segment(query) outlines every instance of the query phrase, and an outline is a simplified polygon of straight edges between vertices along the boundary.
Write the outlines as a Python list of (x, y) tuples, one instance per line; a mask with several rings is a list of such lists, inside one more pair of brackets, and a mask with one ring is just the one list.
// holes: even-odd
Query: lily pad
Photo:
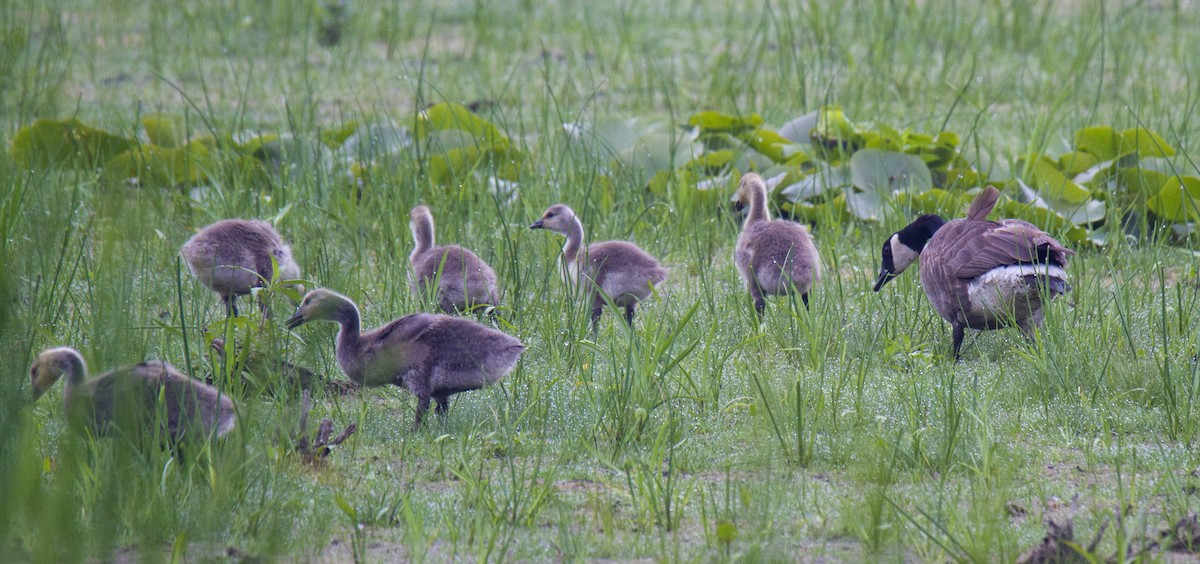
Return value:
[(920, 158), (906, 153), (873, 149), (864, 149), (854, 153), (850, 160), (850, 172), (853, 185), (866, 192), (871, 192), (881, 195), (899, 191), (908, 191), (921, 192), (932, 188), (932, 180), (930, 170)]
[(1176, 176), (1169, 178), (1158, 194), (1148, 200), (1147, 204), (1150, 210), (1157, 216), (1169, 222), (1176, 223), (1183, 223), (1200, 220), (1200, 178), (1189, 176)]
[(760, 127), (764, 119), (755, 112), (747, 116), (736, 116), (713, 111), (704, 111), (691, 115), (686, 123), (690, 126), (699, 128), (703, 132), (714, 132), (739, 133)]
[(130, 140), (87, 125), (76, 119), (39, 119), (34, 123), (18, 131), (13, 140), (11, 152), (16, 163), (23, 168), (42, 171), (61, 166), (93, 168), (100, 166), (115, 156), (129, 149), (134, 143)]

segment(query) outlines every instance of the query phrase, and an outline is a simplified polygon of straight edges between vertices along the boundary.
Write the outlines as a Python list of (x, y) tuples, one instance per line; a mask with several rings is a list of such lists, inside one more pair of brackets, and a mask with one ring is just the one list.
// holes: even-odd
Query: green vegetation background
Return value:
[[(760, 327), (729, 259), (738, 224), (719, 196), (701, 197), (682, 181), (656, 193), (593, 151), (576, 151), (568, 124), (631, 121), (671, 139), (697, 111), (760, 117), (773, 127), (823, 106), (837, 106), (866, 129), (957, 133), (960, 153), (988, 178), (1012, 178), (1024, 169), (1023, 154), (1059, 156), (1075, 148), (1075, 131), (1096, 125), (1153, 130), (1177, 152), (1168, 159), (1178, 174), (1195, 176), (1200, 20), (1195, 2), (890, 2), (737, 4), (716, 2), (354, 2), (342, 5), (283, 2), (13, 2), (0, 6), (0, 140), (5, 148), (37, 118), (76, 119), (126, 139), (258, 140), (261, 151), (215, 159), (200, 183), (190, 170), (140, 171), (137, 185), (100, 172), (94, 162), (28, 168), (15, 151), (0, 156), (0, 348), (7, 360), (0, 385), (0, 549), (20, 560), (59, 561), (90, 557), (367, 559), (797, 559), (1012, 560), (1042, 537), (1044, 519), (1072, 519), (1082, 545), (1102, 530), (1095, 553), (1108, 556), (1142, 550), (1196, 506), (1200, 383), (1195, 239), (1161, 221), (1108, 235), (1100, 247), (1080, 240), (1070, 270), (1074, 291), (1054, 306), (1036, 346), (1005, 330), (969, 339), (963, 364), (950, 362), (947, 331), (909, 275), (878, 296), (870, 291), (882, 239), (907, 221), (911, 208), (890, 205), (876, 222), (827, 213), (812, 219), (827, 273), (809, 311), (776, 299)], [(468, 245), (495, 266), (504, 288), (504, 327), (527, 343), (528, 353), (503, 385), (456, 397), (449, 420), (409, 432), (413, 399), (398, 388), (316, 396), (314, 414), (360, 430), (316, 469), (288, 453), (299, 401), (254, 394), (240, 400), (240, 428), (230, 439), (185, 460), (116, 439), (94, 441), (63, 429), (60, 387), (29, 408), (27, 366), (39, 349), (64, 343), (81, 349), (95, 371), (154, 357), (236, 387), (206, 351), (204, 328), (225, 331), (218, 300), (178, 267), (177, 249), (196, 228), (226, 216), (269, 218), (290, 242), (307, 279), (354, 297), (370, 326), (428, 306), (409, 292), (407, 210), (420, 201), (432, 205), (440, 240)], [(548, 204), (571, 202), (593, 238), (629, 238), (664, 260), (673, 273), (628, 332), (609, 314), (594, 339), (554, 267), (560, 239), (524, 229)], [(469, 105), (504, 134), (512, 149), (441, 176), (428, 150), (347, 163), (320, 142), (371, 123), (414, 123), (420, 111), (441, 102)], [(338, 380), (330, 326), (287, 331), (245, 323), (229, 329), (266, 359), (285, 358)], [(272, 295), (271, 317), (289, 314), (288, 300)], [(166, 115), (170, 126), (147, 127), (145, 118)], [(1128, 210), (1109, 207), (1109, 226)]]

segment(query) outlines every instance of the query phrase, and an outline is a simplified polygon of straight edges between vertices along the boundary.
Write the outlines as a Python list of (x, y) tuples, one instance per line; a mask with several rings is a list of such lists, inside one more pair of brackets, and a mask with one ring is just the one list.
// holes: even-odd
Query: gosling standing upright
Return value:
[(280, 279), (295, 279), (300, 277), (299, 268), (292, 257), (290, 248), (268, 222), (257, 220), (228, 219), (216, 222), (202, 229), (183, 245), (181, 252), (191, 271), (201, 282), (219, 294), (229, 313), (237, 315), (235, 301), (238, 296), (249, 294), (254, 287), (262, 286), (264, 280), (271, 280), (273, 275), (272, 258), (278, 266)]
[(90, 428), (100, 434), (106, 434), (112, 426), (133, 425), (126, 432), (153, 432), (155, 422), (172, 443), (186, 438), (203, 439), (214, 433), (218, 437), (225, 435), (236, 425), (235, 407), (230, 398), (215, 388), (185, 375), (162, 361), (148, 361), (129, 367), (122, 368), (88, 379), (85, 361), (78, 351), (68, 347), (50, 348), (41, 352), (29, 370), (35, 402), (62, 376), (66, 375), (66, 386), (63, 396), (68, 421), (81, 428)]
[(1027, 221), (1012, 219), (990, 221), (986, 219), (998, 200), (999, 191), (989, 185), (972, 202), (966, 218), (947, 221), (936, 215), (923, 215), (890, 237), (882, 246), (882, 266), (874, 288), (876, 292), (920, 257), (921, 284), (927, 297), (941, 316), (953, 326), (953, 352), (958, 359), (966, 328), (981, 330), (996, 329), (1015, 324), (1030, 339), (1044, 320), (1044, 304), (1069, 290), (1065, 270), (1069, 256), (1075, 253)]
[(767, 190), (763, 179), (757, 174), (749, 173), (742, 176), (737, 195), (739, 204), (750, 205), (736, 247), (733, 260), (746, 283), (758, 314), (762, 314), (765, 307), (764, 295), (786, 295), (793, 291), (798, 292), (807, 310), (809, 303), (809, 291), (820, 277), (820, 261), (818, 252), (805, 226), (781, 219), (771, 220), (767, 206)]
[(580, 253), (584, 237), (584, 231), (581, 223), (571, 208), (561, 203), (548, 208), (540, 219), (531, 225), (529, 229), (545, 229), (567, 236), (561, 259), (566, 269), (568, 283), (578, 283), (586, 279), (588, 283), (588, 294), (592, 302), (591, 323), (594, 331), (602, 311), (606, 295), (616, 306), (624, 308), (627, 323), (632, 325), (637, 305), (651, 294), (653, 287), (665, 280), (669, 273), (655, 258), (634, 244), (626, 241), (608, 241), (593, 243)]
[(349, 298), (325, 289), (310, 291), (303, 299), (295, 314), (286, 323), (291, 330), (310, 321), (333, 321), (340, 325), (335, 351), (338, 363), (349, 378), (359, 385), (380, 386), (391, 384), (408, 389), (418, 400), (413, 429), (418, 428), (433, 398), (437, 402), (436, 412), (443, 416), (448, 412), (448, 398), (455, 393), (482, 388), (503, 378), (517, 362), (525, 346), (516, 338), (468, 319), (445, 315), (420, 313), (407, 315), (366, 333), (361, 332), (359, 310)]
[(441, 310), (446, 312), (467, 311), (476, 306), (495, 306), (499, 303), (496, 282), (496, 275), (490, 266), (473, 252), (458, 245), (435, 246), (435, 231), (433, 218), (429, 208), (421, 204), (410, 211), (410, 227), (416, 245), (409, 258), (413, 271), (413, 289), (419, 296), (434, 289), (435, 298)]

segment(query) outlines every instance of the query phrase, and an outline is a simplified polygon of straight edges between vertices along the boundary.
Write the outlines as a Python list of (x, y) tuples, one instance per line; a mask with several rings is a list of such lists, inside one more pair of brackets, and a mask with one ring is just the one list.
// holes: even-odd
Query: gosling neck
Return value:
[(760, 184), (749, 191), (749, 211), (745, 220), (744, 226), (748, 226), (757, 222), (770, 220), (770, 215), (768, 210), (766, 201), (767, 197), (765, 187)]
[(582, 224), (577, 217), (573, 217), (570, 225), (565, 233), (566, 239), (562, 252), (564, 261), (569, 264), (576, 262), (584, 237), (584, 232)]
[(420, 255), (428, 251), (433, 247), (435, 239), (435, 232), (432, 217), (426, 214), (418, 214), (411, 218), (410, 227), (415, 243), (415, 248), (410, 256), (410, 260), (414, 260)]
[(351, 301), (347, 300), (338, 304), (331, 318), (341, 326), (337, 338), (337, 353), (340, 361), (343, 354), (356, 354), (361, 347), (361, 317), (357, 308)]

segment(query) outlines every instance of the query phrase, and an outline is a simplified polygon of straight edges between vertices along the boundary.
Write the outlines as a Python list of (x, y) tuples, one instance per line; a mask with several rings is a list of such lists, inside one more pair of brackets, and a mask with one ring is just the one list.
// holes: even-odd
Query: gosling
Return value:
[(765, 307), (764, 295), (786, 295), (794, 291), (799, 293), (805, 308), (809, 308), (809, 292), (820, 276), (820, 257), (806, 226), (780, 219), (772, 220), (767, 207), (767, 188), (761, 176), (749, 172), (742, 177), (737, 194), (738, 205), (748, 205), (749, 209), (735, 248), (734, 261), (746, 284), (759, 317), (763, 314)]
[(515, 366), (525, 346), (516, 338), (468, 319), (445, 315), (419, 313), (407, 315), (366, 333), (361, 333), (359, 310), (349, 298), (326, 289), (315, 289), (303, 298), (295, 314), (286, 323), (291, 330), (309, 321), (333, 321), (340, 325), (335, 350), (337, 362), (349, 378), (358, 385), (373, 386), (395, 385), (409, 390), (418, 400), (413, 430), (419, 427), (432, 399), (436, 401), (436, 413), (444, 418), (448, 412), (450, 396), (460, 392), (478, 389), (502, 379)]
[(228, 219), (216, 222), (202, 229), (183, 245), (181, 253), (193, 275), (219, 295), (229, 315), (237, 316), (236, 297), (250, 293), (253, 288), (260, 287), (273, 276), (272, 258), (278, 266), (279, 277), (284, 280), (300, 278), (300, 270), (292, 256), (290, 248), (268, 222), (257, 220)]
[(952, 325), (954, 356), (958, 360), (966, 329), (987, 330), (1003, 328), (1015, 324), (1031, 341), (1044, 319), (1044, 304), (1070, 290), (1065, 271), (1069, 256), (1075, 253), (1029, 222), (1014, 219), (986, 220), (1000, 196), (996, 188), (988, 186), (973, 201), (966, 217), (947, 222), (938, 215), (923, 215), (887, 239), (882, 247), (882, 265), (873, 290), (878, 291), (920, 257), (920, 278), (924, 292), (941, 317)]
[(126, 431), (153, 431), (157, 422), (159, 431), (174, 444), (185, 439), (204, 439), (213, 434), (220, 438), (231, 431), (236, 423), (235, 406), (230, 398), (215, 388), (185, 375), (162, 361), (148, 361), (129, 367), (122, 368), (88, 379), (85, 361), (78, 351), (68, 347), (50, 348), (41, 352), (29, 370), (34, 402), (63, 376), (67, 376), (63, 398), (68, 422), (79, 429), (91, 429), (99, 435), (108, 434), (114, 426), (134, 425)]
[(431, 289), (441, 311), (448, 313), (469, 311), (474, 307), (494, 307), (499, 303), (495, 273), (491, 267), (473, 252), (458, 245), (434, 246), (435, 232), (432, 213), (427, 206), (419, 205), (410, 211), (410, 228), (416, 245), (410, 256), (414, 279), (413, 290), (419, 296), (428, 296)]
[(577, 284), (586, 277), (591, 305), (591, 324), (594, 332), (607, 297), (617, 306), (625, 309), (625, 321), (632, 326), (636, 308), (639, 302), (649, 297), (654, 287), (666, 279), (668, 272), (655, 258), (633, 243), (622, 241), (608, 241), (592, 243), (580, 254), (584, 236), (583, 225), (570, 207), (559, 203), (547, 209), (539, 220), (530, 225), (530, 229), (544, 229), (567, 236), (561, 258), (566, 270), (568, 284)]

